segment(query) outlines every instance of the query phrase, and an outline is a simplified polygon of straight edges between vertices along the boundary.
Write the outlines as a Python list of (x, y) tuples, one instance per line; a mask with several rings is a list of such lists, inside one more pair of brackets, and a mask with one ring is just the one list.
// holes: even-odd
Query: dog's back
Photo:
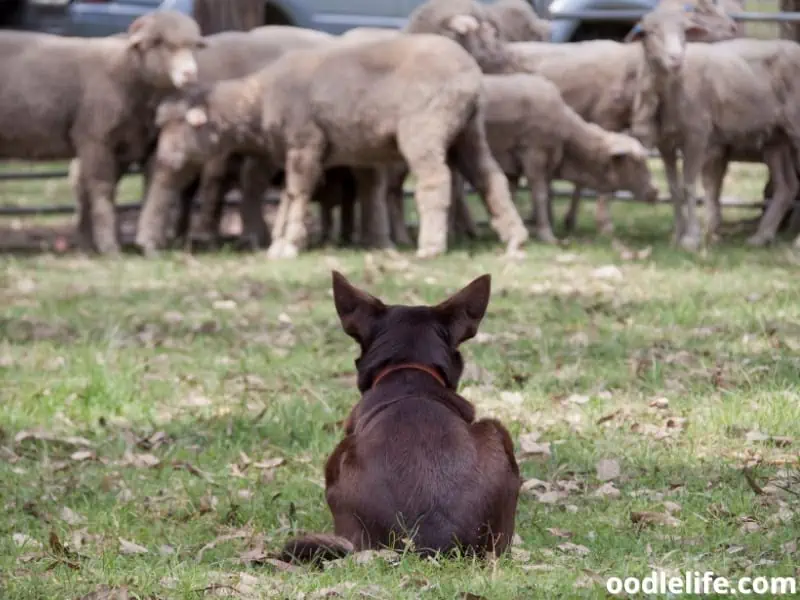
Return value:
[(499, 422), (491, 420), (474, 421), (474, 407), (455, 392), (464, 366), (457, 345), (475, 335), (489, 300), (489, 277), (479, 278), (450, 299), (434, 307), (386, 306), (379, 300), (353, 287), (341, 276), (334, 273), (334, 299), (345, 331), (360, 343), (362, 354), (357, 360), (359, 389), (364, 393), (345, 423), (345, 436), (328, 459), (325, 472), (327, 501), (334, 517), (336, 536), (328, 536), (326, 544), (311, 545), (310, 538), (291, 540), (284, 553), (308, 559), (313, 549), (334, 556), (343, 554), (349, 545), (356, 549), (398, 545), (404, 539), (412, 539), (416, 550), (425, 554), (459, 548), (482, 555), (489, 551), (503, 552), (512, 538), (520, 479), (509, 434)]

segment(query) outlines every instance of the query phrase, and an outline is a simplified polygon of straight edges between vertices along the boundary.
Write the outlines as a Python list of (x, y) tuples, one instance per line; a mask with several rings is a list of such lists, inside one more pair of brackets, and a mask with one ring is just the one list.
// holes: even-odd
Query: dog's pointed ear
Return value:
[(379, 299), (355, 287), (338, 271), (332, 271), (332, 286), (335, 306), (344, 331), (360, 343), (364, 342), (374, 322), (386, 309), (386, 305)]
[(458, 292), (443, 302), (434, 307), (440, 321), (449, 330), (451, 343), (456, 346), (471, 338), (477, 333), (478, 327), (487, 309), (491, 291), (491, 275), (486, 274), (477, 278)]

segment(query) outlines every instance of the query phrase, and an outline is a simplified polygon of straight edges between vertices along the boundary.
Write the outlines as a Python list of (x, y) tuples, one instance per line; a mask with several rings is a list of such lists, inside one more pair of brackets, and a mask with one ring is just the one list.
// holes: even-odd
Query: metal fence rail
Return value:
[[(554, 20), (563, 20), (599, 21), (627, 23), (638, 21), (648, 11), (638, 10), (587, 10), (577, 11), (552, 12), (548, 17)], [(69, 215), (75, 212), (74, 204), (30, 207), (10, 206), (0, 206), (0, 217), (11, 217), (53, 215)], [(744, 12), (730, 15), (738, 21), (754, 23), (789, 24), (800, 23), (800, 12)], [(34, 171), (10, 171), (0, 172), (0, 185), (4, 182), (64, 179), (68, 176), (67, 169), (60, 170)], [(553, 186), (553, 196), (563, 197), (572, 195), (571, 189), (558, 186)], [(116, 205), (118, 211), (129, 211), (141, 209), (141, 202)], [(613, 196), (620, 200), (632, 200), (632, 196), (626, 192), (619, 192)], [(588, 190), (581, 196), (586, 199), (593, 199), (598, 195)], [(140, 169), (136, 168), (127, 171), (126, 176), (141, 173)], [(740, 206), (761, 206), (762, 203), (736, 203)], [(275, 197), (268, 197), (267, 202), (275, 202)], [(661, 198), (659, 202), (667, 202), (668, 198)], [(757, 0), (758, 4), (769, 3)], [(411, 191), (406, 190), (406, 195), (411, 195)], [(657, 153), (653, 151), (652, 156), (657, 157)]]

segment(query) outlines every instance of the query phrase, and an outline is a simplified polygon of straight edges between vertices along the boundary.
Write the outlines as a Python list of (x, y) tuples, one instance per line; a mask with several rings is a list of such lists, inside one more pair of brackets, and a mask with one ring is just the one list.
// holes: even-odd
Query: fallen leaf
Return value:
[(787, 554), (794, 554), (797, 550), (797, 545), (796, 541), (791, 541), (784, 543), (781, 547), (783, 552)]
[(739, 520), (743, 522), (739, 530), (743, 533), (755, 533), (761, 530), (761, 525), (756, 521), (750, 517), (743, 517)]
[(537, 441), (540, 436), (539, 432), (533, 432), (522, 435), (519, 439), (522, 456), (534, 456), (547, 457), (551, 456), (550, 442), (546, 442), (540, 443)]
[(148, 553), (147, 548), (119, 537), (120, 547), (120, 553), (126, 555), (143, 554)]
[(263, 469), (273, 469), (284, 464), (286, 459), (279, 457), (275, 458), (269, 459), (263, 461), (257, 462), (252, 465), (254, 468)]
[(560, 500), (569, 497), (567, 493), (560, 491), (550, 491), (538, 495), (537, 500), (542, 503), (551, 504), (557, 503)]
[(680, 525), (680, 521), (676, 518), (669, 514), (644, 511), (642, 512), (631, 512), (630, 517), (633, 523), (644, 525), (662, 525), (676, 527)]
[(68, 552), (61, 542), (56, 532), (51, 529), (49, 536), (49, 546), (53, 554), (60, 556), (64, 556), (68, 555)]
[(581, 405), (588, 403), (590, 401), (590, 397), (586, 395), (578, 394), (572, 394), (565, 399), (566, 403), (571, 403)]
[(648, 406), (659, 409), (667, 409), (669, 406), (669, 400), (663, 397), (659, 397), (650, 402)]
[(599, 425), (614, 419), (618, 415), (622, 414), (622, 410), (619, 409), (612, 412), (602, 416), (595, 423)]
[(234, 540), (247, 538), (252, 536), (252, 533), (248, 531), (239, 531), (234, 533), (220, 536), (203, 546), (198, 552), (196, 560), (200, 562), (205, 551), (212, 549), (218, 545), (218, 544)]
[(74, 436), (58, 436), (52, 433), (38, 429), (34, 430), (22, 431), (15, 436), (14, 440), (17, 445), (29, 439), (54, 443), (58, 443), (71, 446), (81, 446), (90, 448), (95, 445), (85, 438)]
[(267, 564), (281, 571), (288, 572), (300, 572), (302, 569), (290, 563), (276, 559), (272, 558), (267, 558), (264, 562), (264, 564)]
[(615, 487), (613, 482), (607, 482), (601, 486), (594, 491), (592, 495), (598, 497), (604, 497), (615, 498), (620, 496), (621, 492)]
[(113, 588), (105, 585), (101, 585), (94, 591), (84, 596), (81, 596), (78, 600), (129, 600), (130, 596), (127, 587)]
[(621, 470), (619, 463), (616, 459), (601, 459), (596, 466), (597, 476), (598, 480), (603, 481), (603, 482), (612, 480), (620, 476)]
[(746, 433), (745, 437), (746, 441), (751, 442), (757, 442), (768, 441), (770, 438), (770, 436), (764, 433), (757, 430), (751, 430)]
[(42, 548), (42, 543), (35, 539), (24, 533), (15, 533), (12, 535), (12, 539), (15, 545), (19, 547), (28, 546), (38, 548)]
[(521, 562), (526, 563), (530, 561), (531, 555), (529, 551), (516, 547), (511, 547), (511, 558), (517, 562)]
[(546, 531), (547, 531), (556, 537), (567, 539), (571, 538), (574, 534), (572, 532), (564, 530), (557, 528), (547, 528)]
[(86, 518), (80, 515), (66, 506), (62, 508), (60, 515), (61, 519), (70, 525), (75, 526), (79, 525), (86, 522)]
[(124, 466), (129, 465), (138, 468), (154, 468), (160, 464), (160, 459), (152, 454), (146, 453), (134, 453), (126, 450), (121, 463)]
[(671, 514), (681, 511), (681, 505), (677, 503), (670, 501), (664, 501), (663, 505), (666, 511)]
[(96, 459), (96, 452), (89, 450), (81, 450), (71, 453), (70, 457), (73, 461), (80, 462), (88, 460), (92, 460)]
[(568, 553), (576, 554), (579, 556), (587, 556), (591, 551), (586, 547), (582, 545), (571, 543), (573, 542), (565, 542), (558, 545), (557, 548), (563, 552)]
[(624, 277), (622, 272), (616, 265), (606, 265), (592, 270), (591, 275), (593, 278), (611, 281), (621, 281)]
[(159, 552), (162, 556), (166, 556), (171, 555), (175, 553), (175, 548), (170, 545), (166, 544), (163, 544), (159, 546)]

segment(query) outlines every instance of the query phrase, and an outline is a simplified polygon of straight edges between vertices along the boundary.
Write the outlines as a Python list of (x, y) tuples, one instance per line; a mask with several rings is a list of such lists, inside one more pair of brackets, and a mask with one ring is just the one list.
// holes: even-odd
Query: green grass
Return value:
[[(648, 257), (626, 261), (618, 245), (594, 236), (589, 204), (569, 248), (530, 246), (525, 261), (506, 262), (493, 237), (472, 246), (457, 246), (445, 257), (421, 263), (410, 255), (316, 250), (289, 262), (271, 263), (262, 255), (215, 254), (192, 257), (175, 252), (153, 262), (134, 257), (112, 260), (67, 257), (0, 258), (0, 595), (4, 600), (80, 598), (101, 586), (126, 586), (137, 598), (192, 599), (229, 593), (236, 597), (317, 598), (332, 590), (351, 598), (603, 598), (606, 577), (646, 576), (655, 567), (673, 573), (712, 570), (723, 577), (796, 575), (800, 485), (794, 480), (800, 434), (800, 301), (798, 258), (785, 243), (769, 250), (749, 250), (737, 237), (695, 257), (671, 249), (666, 242), (671, 225), (669, 208), (616, 203), (612, 208), (621, 241), (634, 250), (653, 247)], [(526, 484), (517, 513), (518, 542), (512, 554), (486, 566), (457, 560), (422, 561), (414, 557), (338, 562), (321, 573), (247, 561), (276, 549), (295, 529), (331, 531), (322, 482), (323, 462), (340, 437), (339, 424), (357, 399), (354, 381), (356, 346), (340, 329), (329, 292), (331, 267), (390, 302), (436, 302), (485, 271), (493, 274), (493, 297), (479, 336), (462, 347), (470, 367), (460, 389), (482, 414), (501, 418), (512, 432)], [(729, 194), (758, 198), (764, 180), (738, 165)], [(597, 463), (604, 458), (620, 465), (611, 495), (598, 495)], [(678, 522), (645, 526), (633, 522), (632, 513), (649, 510), (664, 516), (669, 508)], [(48, 195), (41, 183), (26, 189), (22, 203)], [(741, 471), (746, 465), (763, 493), (754, 493)]]

